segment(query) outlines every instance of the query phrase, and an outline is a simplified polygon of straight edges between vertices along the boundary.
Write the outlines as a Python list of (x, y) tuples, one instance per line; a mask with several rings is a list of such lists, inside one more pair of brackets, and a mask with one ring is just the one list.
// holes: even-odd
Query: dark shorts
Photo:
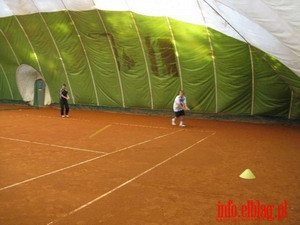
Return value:
[(185, 115), (185, 111), (183, 110), (179, 110), (181, 111), (173, 112), (175, 113), (175, 117), (185, 116), (183, 115)]

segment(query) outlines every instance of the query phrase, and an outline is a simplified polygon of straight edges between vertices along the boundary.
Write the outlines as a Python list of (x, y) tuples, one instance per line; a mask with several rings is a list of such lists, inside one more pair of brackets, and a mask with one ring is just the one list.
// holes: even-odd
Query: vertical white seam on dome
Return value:
[(254, 99), (255, 93), (255, 76), (254, 67), (253, 58), (251, 46), (248, 42), (248, 44), (249, 51), (251, 66), (251, 77), (252, 83), (251, 87), (252, 85), (251, 98), (251, 115), (255, 114), (254, 113), (254, 101), (255, 97)]
[[(121, 78), (120, 71), (118, 65), (117, 58), (114, 51), (112, 42), (110, 37), (108, 36), (107, 38), (110, 46), (114, 61), (118, 78), (120, 89), (122, 101), (122, 105), (124, 109), (126, 107), (125, 102), (123, 87), (122, 81)], [(96, 8), (96, 11), (103, 27), (105, 31), (106, 34), (108, 34), (108, 31), (106, 26), (104, 22), (101, 14), (99, 9), (98, 11)], [(95, 6), (95, 3), (94, 4)]]
[(11, 96), (12, 99), (14, 99), (13, 93), (8, 79), (4, 69), (2, 66), (2, 64), (0, 64), (1, 69), (7, 82)]
[(64, 3), (63, 0), (61, 0), (63, 5), (64, 5), (66, 13), (67, 13), (77, 34), (78, 38), (84, 53), (88, 66), (91, 76), (92, 81), (95, 94), (97, 106), (99, 106), (98, 92), (97, 91), (95, 83), (94, 75), (91, 67), (89, 58), (87, 54), (86, 49), (84, 45), (78, 30), (76, 25), (72, 17)]
[(2, 30), (1, 28), (0, 31), (5, 39), (11, 50), (15, 58), (18, 65), (20, 65), (20, 63), (14, 50), (8, 39), (5, 34)]
[(168, 17), (166, 17), (166, 18), (168, 25), (171, 36), (173, 41), (176, 59), (178, 67), (179, 76), (180, 80), (180, 84), (181, 90), (184, 90), (183, 83), (183, 81), (182, 74), (180, 61), (178, 55), (178, 51), (176, 42), (173, 30), (170, 22)]
[(25, 36), (33, 52), (34, 56), (34, 58), (35, 58), (38, 65), (39, 71), (42, 77), (44, 78), (43, 72), (38, 58), (35, 50), (29, 38), (29, 37), (26, 32), (24, 28), (19, 20), (15, 14), (14, 13), (14, 17), (19, 25)]
[[(65, 66), (64, 61), (60, 52), (60, 50), (57, 44), (49, 27), (43, 16), (40, 11), (36, 5), (34, 1), (33, 2), (33, 3), (38, 10), (38, 12), (48, 32), (51, 38), (57, 52), (63, 68), (65, 76), (66, 76), (67, 81), (68, 85), (68, 89), (70, 90), (70, 93), (73, 104), (77, 103), (76, 102), (73, 93), (69, 78), (68, 79), (67, 71)], [(51, 94), (50, 95), (51, 97)]]
[(288, 119), (291, 119), (291, 115), (293, 106), (294, 96), (294, 92), (292, 88), (291, 91), (291, 95), (290, 104), (288, 116)]
[(215, 98), (216, 104), (215, 109), (215, 113), (218, 113), (219, 109), (218, 108), (218, 83), (217, 78), (216, 65), (215, 60), (214, 51), (213, 47), (210, 33), (207, 25), (206, 20), (203, 13), (202, 9), (199, 2), (197, 1), (198, 5), (201, 12), (207, 33), (208, 40), (209, 42), (210, 48), (212, 55), (213, 71), (214, 75), (215, 91)]
[(153, 98), (152, 87), (150, 74), (149, 67), (145, 51), (144, 47), (139, 30), (134, 17), (132, 12), (130, 10), (130, 13), (133, 23), (135, 27), (136, 32), (138, 36), (139, 40), (143, 55), (144, 60), (146, 67), (148, 82), (150, 95), (151, 109), (155, 108), (154, 107)]
[[(20, 63), (18, 59), (16, 54), (15, 53), (13, 48), (8, 39), (2, 30), (1, 28), (0, 30), (1, 34), (2, 34), (11, 50), (15, 58), (18, 65), (20, 65)], [(8, 79), (4, 69), (1, 63), (0, 65), (6, 80), (7, 81), (10, 92), (12, 99), (14, 99), (14, 96), (12, 91), (11, 86)]]

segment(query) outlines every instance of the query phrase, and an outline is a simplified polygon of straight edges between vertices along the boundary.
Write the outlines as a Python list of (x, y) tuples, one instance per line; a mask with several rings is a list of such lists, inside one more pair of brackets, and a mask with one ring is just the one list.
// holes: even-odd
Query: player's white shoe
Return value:
[(179, 126), (181, 127), (185, 127), (186, 125), (183, 124), (183, 122), (180, 122)]
[(63, 115), (60, 117), (64, 118), (66, 116)]
[(175, 126), (176, 126), (176, 122), (174, 118), (172, 118), (172, 125)]

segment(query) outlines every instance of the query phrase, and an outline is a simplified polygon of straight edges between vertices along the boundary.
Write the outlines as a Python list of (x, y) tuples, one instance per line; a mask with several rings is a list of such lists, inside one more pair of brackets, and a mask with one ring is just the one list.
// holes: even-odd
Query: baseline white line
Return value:
[(71, 120), (82, 121), (86, 121), (90, 122), (91, 120), (84, 119), (75, 117), (63, 118), (60, 116), (53, 116), (39, 115), (25, 114), (21, 114), (23, 115), (19, 115), (22, 116), (30, 117), (39, 118), (37, 117), (44, 118), (57, 119), (66, 121)]
[(103, 152), (94, 150), (78, 148), (74, 147), (64, 146), (53, 144), (38, 142), (34, 141), (30, 141), (21, 139), (10, 138), (6, 137), (0, 137), (0, 139), (8, 140), (13, 141), (28, 143), (34, 144), (47, 146), (61, 148), (74, 150), (79, 151), (91, 152), (96, 153), (103, 154), (107, 154), (107, 152)]
[(44, 174), (28, 179), (17, 183), (13, 184), (0, 188), (0, 191), (14, 187), (32, 181), (60, 172), (66, 170), (82, 165), (96, 160), (100, 158), (114, 154), (131, 148), (147, 143), (157, 139), (165, 137), (176, 133), (181, 131), (183, 130), (178, 130), (167, 134), (161, 135), (148, 140), (137, 143), (127, 147), (122, 148), (118, 150), (96, 157), (80, 162), (76, 164), (71, 165), (57, 170)]
[(176, 157), (182, 154), (193, 147), (207, 139), (212, 136), (215, 135), (216, 132), (213, 133), (199, 140), (193, 144), (184, 149), (170, 157), (157, 164), (153, 166), (147, 170), (130, 179), (116, 187), (105, 193), (96, 198), (89, 202), (64, 215), (60, 218), (56, 220), (50, 222), (46, 225), (51, 225), (56, 223), (65, 218), (83, 209), (99, 200), (116, 191), (121, 188), (137, 179), (146, 174), (150, 172), (160, 166), (166, 163)]

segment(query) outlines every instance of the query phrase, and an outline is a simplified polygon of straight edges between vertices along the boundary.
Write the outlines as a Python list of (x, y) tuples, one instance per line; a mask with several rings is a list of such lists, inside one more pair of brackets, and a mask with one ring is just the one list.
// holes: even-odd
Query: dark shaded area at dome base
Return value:
[[(262, 116), (240, 115), (219, 114), (211, 113), (203, 113), (190, 111), (186, 111), (186, 118), (203, 119), (213, 120), (228, 121), (244, 122), (257, 123), (269, 123), (291, 125), (300, 125), (300, 119), (289, 119), (281, 117), (269, 116)], [(110, 112), (128, 113), (135, 114), (139, 114), (153, 116), (165, 116), (170, 118), (174, 116), (174, 112), (170, 109), (171, 110), (165, 109), (156, 109), (142, 108), (130, 107), (126, 108), (118, 107), (98, 106), (88, 105), (75, 105), (70, 104), (71, 110), (90, 110)], [(59, 108), (59, 104), (51, 104), (50, 107)]]
[[(262, 123), (279, 124), (299, 126), (300, 124), (300, 119), (289, 119), (281, 117), (269, 116), (256, 116), (246, 115), (238, 115), (207, 113), (202, 113), (190, 111), (186, 111), (186, 118), (203, 119), (211, 120), (230, 121), (242, 122), (257, 123)], [(121, 107), (98, 106), (90, 105), (84, 105), (70, 104), (70, 110), (87, 110), (98, 111), (113, 112), (124, 113), (139, 114), (153, 116), (160, 116), (173, 117), (174, 115), (173, 110), (161, 109), (138, 108), (132, 107), (125, 108)], [(4, 104), (0, 108), (0, 110), (7, 110), (30, 109), (38, 109), (39, 107), (34, 106), (30, 106), (27, 102), (14, 100), (15, 101), (7, 100), (0, 100), (0, 104)], [(49, 106), (45, 106), (45, 108), (55, 108), (59, 109), (59, 104), (55, 103)]]

